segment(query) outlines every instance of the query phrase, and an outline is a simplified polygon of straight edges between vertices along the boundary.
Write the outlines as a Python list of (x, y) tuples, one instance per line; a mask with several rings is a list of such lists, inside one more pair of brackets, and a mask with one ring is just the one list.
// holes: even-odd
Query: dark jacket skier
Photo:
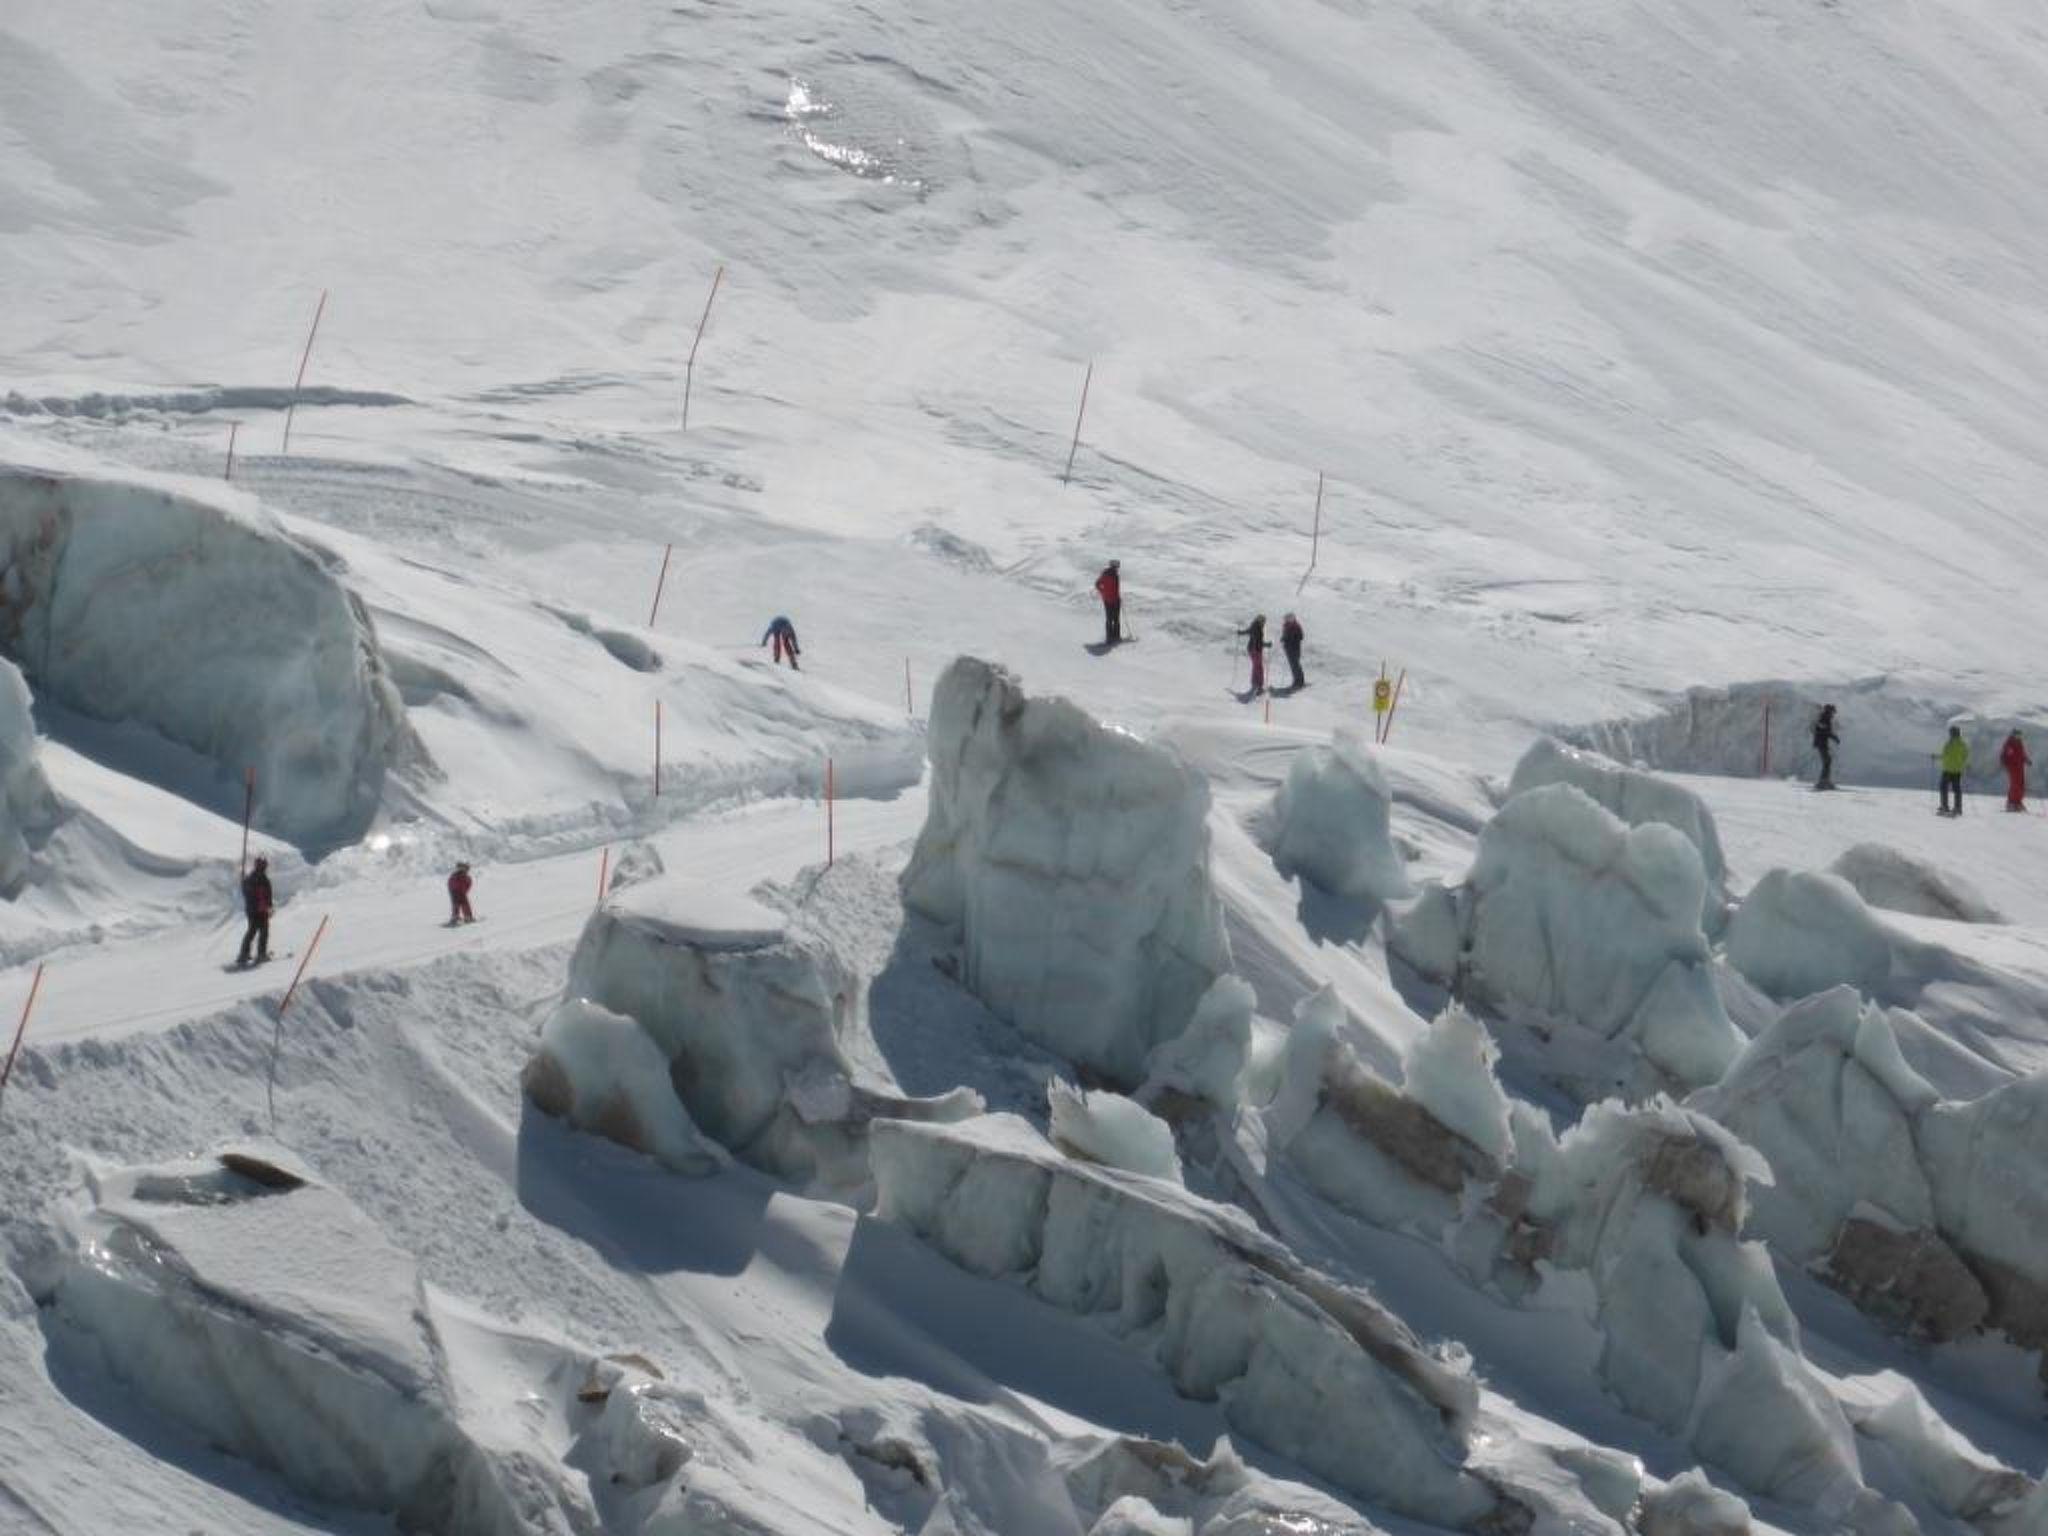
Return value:
[(1105, 625), (1105, 645), (1115, 645), (1122, 641), (1120, 618), (1121, 603), (1120, 562), (1114, 559), (1099, 573), (1094, 587), (1103, 604)]
[(1296, 616), (1291, 612), (1285, 615), (1281, 632), (1281, 645), (1291, 673), (1291, 688), (1297, 691), (1306, 686), (1301, 663), (1301, 652), (1304, 639), (1304, 631)]
[(249, 965), (253, 959), (258, 962), (268, 961), (269, 924), (273, 906), (273, 894), (265, 857), (258, 857), (241, 882), (247, 926), (239, 951), (237, 965)]
[(1832, 776), (1833, 748), (1840, 738), (1835, 729), (1836, 708), (1832, 703), (1821, 707), (1813, 727), (1812, 738), (1814, 748), (1820, 758), (1820, 772), (1814, 787), (1818, 789), (1831, 789), (1835, 787)]
[(792, 670), (799, 670), (797, 659), (800, 653), (793, 623), (786, 616), (776, 616), (765, 631), (760, 644), (765, 645), (773, 644), (771, 661), (779, 664), (786, 656)]
[(1237, 630), (1236, 634), (1247, 638), (1247, 653), (1250, 659), (1251, 679), (1251, 691), (1254, 696), (1265, 691), (1264, 652), (1271, 647), (1265, 638), (1265, 616), (1261, 614), (1254, 618), (1247, 627)]

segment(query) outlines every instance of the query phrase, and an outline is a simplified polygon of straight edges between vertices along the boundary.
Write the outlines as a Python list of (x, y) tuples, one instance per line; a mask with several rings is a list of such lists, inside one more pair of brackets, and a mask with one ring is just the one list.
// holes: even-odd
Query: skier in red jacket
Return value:
[(2014, 729), (2002, 747), (1999, 761), (2008, 774), (2008, 794), (2006, 809), (2011, 812), (2025, 812), (2026, 770), (2032, 761), (2026, 750), (2021, 731)]
[(462, 923), (474, 923), (476, 919), (470, 905), (469, 894), (473, 884), (473, 879), (468, 862), (459, 862), (447, 880), (447, 887), (451, 903), (450, 927)]
[(1103, 605), (1105, 620), (1105, 645), (1117, 645), (1122, 639), (1120, 620), (1121, 600), (1119, 561), (1112, 559), (1098, 576), (1094, 585)]

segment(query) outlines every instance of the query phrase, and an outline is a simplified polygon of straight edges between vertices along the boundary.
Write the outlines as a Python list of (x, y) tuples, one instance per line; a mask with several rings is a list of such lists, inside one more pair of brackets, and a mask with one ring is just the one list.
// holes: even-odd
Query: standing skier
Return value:
[(1248, 626), (1234, 633), (1247, 638), (1247, 653), (1250, 659), (1251, 695), (1256, 696), (1265, 691), (1265, 653), (1270, 647), (1265, 638), (1266, 617), (1261, 613), (1255, 617)]
[(468, 862), (459, 862), (447, 880), (447, 888), (451, 903), (450, 927), (462, 923), (474, 923), (476, 919), (470, 905), (469, 894), (474, 882)]
[(785, 616), (778, 615), (771, 621), (760, 642), (763, 646), (773, 643), (771, 662), (778, 664), (786, 658), (792, 670), (800, 670), (797, 659), (800, 654), (795, 630), (791, 621)]
[(258, 857), (241, 882), (247, 925), (236, 962), (239, 967), (252, 964), (252, 947), (254, 963), (260, 963), (268, 961), (269, 924), (273, 906), (273, 894), (265, 857)]
[(1291, 672), (1290, 691), (1298, 691), (1307, 686), (1301, 664), (1301, 653), (1304, 637), (1304, 631), (1295, 614), (1290, 612), (1284, 616), (1281, 634), (1281, 646)]
[[(1970, 753), (1959, 727), (1952, 725), (1938, 757), (1940, 769), (1940, 814), (1959, 817), (1962, 813), (1963, 777), (1968, 765)], [(1951, 809), (1951, 792), (1953, 792), (1953, 805)]]
[(2008, 776), (2008, 794), (2006, 808), (2009, 812), (2025, 812), (2026, 770), (2032, 761), (2026, 750), (2021, 731), (2015, 728), (2002, 746), (1999, 759)]
[(1094, 587), (1103, 605), (1105, 626), (1105, 645), (1113, 646), (1122, 642), (1120, 617), (1121, 607), (1120, 562), (1113, 558), (1098, 575)]
[(1833, 747), (1840, 739), (1835, 729), (1836, 707), (1831, 703), (1821, 708), (1812, 729), (1813, 746), (1820, 758), (1820, 774), (1813, 788), (1820, 790), (1830, 790), (1836, 787), (1832, 778)]

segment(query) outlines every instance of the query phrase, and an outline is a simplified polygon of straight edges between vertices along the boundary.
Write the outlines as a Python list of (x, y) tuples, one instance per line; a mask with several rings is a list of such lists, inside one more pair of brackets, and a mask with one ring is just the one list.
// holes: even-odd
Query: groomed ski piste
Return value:
[[(102, 8), (32, 0), (0, 15), (0, 1044), (37, 990), (0, 1104), (0, 1532), (547, 1536), (1554, 1536), (2048, 1536), (2048, 828), (2002, 809), (2006, 732), (2048, 743), (2036, 671), (2048, 381), (2048, 48), (2031, 7), (1227, 3), (676, 7), (513, 0)], [(1236, 630), (1293, 611), (1307, 628), (1306, 691), (1251, 698)], [(278, 891), (270, 965), (238, 969), (240, 869), (261, 855)], [(1972, 745), (1966, 814), (1936, 818), (1933, 757), (1952, 722)], [(1104, 648), (1092, 580), (1115, 557), (1134, 643)], [(1811, 720), (1839, 706), (1838, 794), (1812, 793)], [(795, 620), (804, 670), (774, 666), (758, 641), (776, 614)], [(445, 878), (471, 863), (477, 923), (450, 926)], [(1373, 683), (1401, 684), (1377, 744)]]

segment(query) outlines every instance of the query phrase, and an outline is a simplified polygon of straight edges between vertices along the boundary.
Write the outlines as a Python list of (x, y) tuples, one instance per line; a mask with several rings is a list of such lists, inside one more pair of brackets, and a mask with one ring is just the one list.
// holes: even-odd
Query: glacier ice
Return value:
[(670, 1080), (669, 1063), (650, 1035), (634, 1020), (579, 998), (562, 1002), (545, 1021), (538, 1048), (523, 1073), (523, 1085), (538, 1109), (654, 1157), (673, 1172), (708, 1175), (728, 1162), (722, 1148), (700, 1135)]
[(1064, 1152), (1101, 1165), (1179, 1183), (1183, 1174), (1169, 1125), (1139, 1102), (1106, 1090), (1082, 1090), (1055, 1078), (1047, 1085), (1051, 1141)]
[(1221, 909), (1209, 875), (1208, 791), (1204, 779), (1169, 751), (1099, 724), (1064, 699), (1029, 699), (1014, 676), (990, 663), (962, 656), (948, 668), (935, 689), (929, 733), (932, 773), (928, 818), (901, 882), (906, 905), (959, 931), (964, 981), (998, 1016), (1116, 1086), (1134, 1086), (1143, 1080), (1148, 1052), (1185, 1031), (1204, 992), (1230, 967)]
[(32, 850), (60, 819), (60, 807), (40, 763), (29, 688), (18, 667), (0, 659), (0, 892), (10, 896), (18, 892), (30, 872)]
[(1889, 937), (1856, 889), (1837, 874), (1773, 869), (1757, 882), (1735, 911), (1726, 933), (1728, 962), (1761, 990), (1783, 1001), (1800, 998), (1845, 984), (1874, 997), (1882, 992), (1892, 971), (1892, 946)]
[(1887, 844), (1859, 843), (1842, 852), (1828, 870), (1845, 881), (1871, 906), (1909, 914), (1977, 924), (2002, 924), (2004, 917), (1968, 884), (1929, 863)]
[(1350, 726), (1339, 730), (1329, 746), (1307, 747), (1296, 754), (1273, 803), (1273, 856), (1283, 875), (1299, 875), (1334, 895), (1385, 902), (1410, 893), (1403, 860), (1390, 835), (1391, 789), (1362, 732)]

